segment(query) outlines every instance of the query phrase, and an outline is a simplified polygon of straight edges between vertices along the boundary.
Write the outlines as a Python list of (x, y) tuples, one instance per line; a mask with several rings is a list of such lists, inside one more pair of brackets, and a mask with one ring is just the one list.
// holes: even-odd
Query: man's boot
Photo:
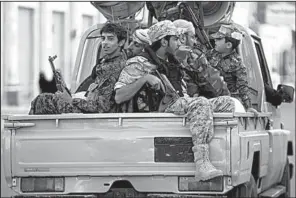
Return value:
[(198, 181), (202, 180), (203, 181), (211, 179), (223, 175), (223, 173), (222, 171), (215, 168), (212, 164), (209, 159), (209, 145), (207, 144), (199, 144), (201, 145), (196, 145), (192, 148), (194, 155), (194, 159), (196, 166), (196, 167), (195, 179)]

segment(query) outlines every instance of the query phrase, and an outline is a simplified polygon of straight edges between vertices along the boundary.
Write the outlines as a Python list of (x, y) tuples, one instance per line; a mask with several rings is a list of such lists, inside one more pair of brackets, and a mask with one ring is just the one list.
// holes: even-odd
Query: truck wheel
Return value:
[(249, 198), (254, 198), (258, 197), (257, 188), (257, 186), (254, 178), (251, 174), (250, 181), (240, 185), (236, 187), (232, 190), (228, 196), (230, 198), (242, 198), (240, 197)]
[(281, 180), (280, 185), (282, 185), (286, 187), (286, 192), (282, 195), (281, 196), (281, 197), (286, 198), (286, 197), (290, 197), (290, 172), (289, 165), (289, 161), (287, 158), (286, 166), (285, 164), (283, 175)]

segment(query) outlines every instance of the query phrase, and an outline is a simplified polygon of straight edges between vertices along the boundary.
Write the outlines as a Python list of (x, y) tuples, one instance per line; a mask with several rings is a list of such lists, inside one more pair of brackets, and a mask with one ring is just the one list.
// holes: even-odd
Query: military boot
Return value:
[(211, 179), (223, 175), (223, 173), (222, 171), (215, 168), (212, 164), (209, 159), (209, 145), (207, 144), (199, 144), (201, 145), (196, 145), (192, 148), (194, 155), (194, 159), (196, 167), (196, 171), (195, 176), (196, 181), (200, 181), (201, 180), (203, 181)]

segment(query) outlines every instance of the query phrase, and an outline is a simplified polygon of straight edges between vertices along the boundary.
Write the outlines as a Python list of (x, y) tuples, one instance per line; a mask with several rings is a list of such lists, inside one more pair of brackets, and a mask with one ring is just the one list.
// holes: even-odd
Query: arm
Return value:
[(117, 82), (114, 87), (115, 93), (115, 98), (114, 98), (116, 103), (119, 104), (126, 101), (130, 100), (141, 88), (145, 83), (146, 82), (144, 78), (145, 74), (148, 74), (145, 70), (143, 62), (139, 62), (139, 60), (135, 57), (126, 62), (126, 66), (121, 72)]
[(237, 78), (236, 88), (237, 88), (239, 93), (239, 97), (240, 97), (245, 108), (248, 109), (252, 107), (251, 102), (249, 95), (249, 89), (248, 85), (249, 85), (248, 81), (247, 72), (247, 68), (240, 62), (239, 61), (237, 68), (238, 68), (235, 73), (235, 74)]
[(145, 76), (143, 77), (142, 77), (131, 84), (123, 86), (120, 88), (116, 90), (115, 97), (115, 101), (118, 105), (119, 104), (123, 102), (127, 101), (133, 98), (133, 97), (143, 86), (146, 82)]
[(221, 77), (220, 72), (212, 67), (211, 67), (204, 54), (202, 54), (199, 58), (195, 59), (193, 66), (194, 67), (194, 71), (193, 71), (197, 77), (197, 79), (195, 80), (197, 84), (202, 84), (205, 90), (205, 91), (213, 93), (209, 95), (211, 95), (214, 97), (227, 95), (231, 95), (227, 87), (227, 85)]
[(148, 74), (154, 71), (153, 67), (149, 63), (146, 58), (137, 57), (133, 57), (127, 61), (126, 66), (121, 72), (118, 80), (114, 87), (115, 93), (115, 102), (118, 104), (130, 100), (143, 86), (146, 83), (150, 84), (154, 89), (160, 89), (162, 84), (161, 83), (160, 79), (156, 78), (158, 77)]
[(130, 100), (143, 86), (146, 83), (150, 85), (152, 89), (158, 90), (162, 89), (163, 91), (165, 90), (164, 86), (159, 78), (155, 76), (150, 74), (146, 74), (145, 76), (141, 77), (135, 81), (129, 84), (127, 84), (116, 89), (115, 98), (115, 102), (118, 104)]
[[(220, 72), (216, 69), (210, 66), (209, 66), (204, 70), (204, 74), (201, 74), (205, 76), (204, 80), (206, 83), (205, 88), (209, 87), (210, 88), (212, 89), (215, 94), (216, 97), (221, 96), (229, 96), (230, 94), (226, 83), (220, 75)], [(202, 71), (201, 73), (203, 73)]]
[(281, 94), (266, 83), (264, 83), (265, 90), (266, 96), (266, 101), (270, 103), (275, 106), (279, 106), (281, 104), (283, 100)]

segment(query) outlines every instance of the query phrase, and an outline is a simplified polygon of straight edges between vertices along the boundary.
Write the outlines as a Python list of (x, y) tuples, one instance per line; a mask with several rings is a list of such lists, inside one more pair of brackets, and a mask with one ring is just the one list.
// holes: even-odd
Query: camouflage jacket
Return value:
[(242, 103), (246, 109), (250, 108), (251, 106), (251, 101), (249, 95), (249, 93), (247, 69), (243, 63), (239, 55), (234, 51), (229, 54), (228, 55), (223, 57), (222, 54), (214, 50), (210, 50), (206, 55), (207, 59), (212, 67), (218, 70), (219, 70), (225, 81), (230, 92), (232, 97), (238, 98)]
[[(165, 107), (174, 102), (179, 96), (183, 96), (182, 88), (181, 83), (181, 78), (179, 74), (175, 75), (180, 71), (173, 72), (174, 71), (171, 64), (167, 65), (169, 72), (162, 71), (160, 65), (156, 65), (152, 59), (151, 55), (147, 53), (143, 53), (130, 59), (126, 63), (126, 67), (122, 71), (119, 78), (117, 83), (115, 85), (114, 90), (118, 89), (122, 87), (133, 83), (144, 76), (148, 74), (154, 75), (161, 79), (162, 82), (166, 88), (166, 92), (164, 93), (161, 91), (156, 91), (149, 88), (149, 85), (145, 84), (137, 93), (132, 100), (128, 101), (121, 105), (121, 111), (126, 112), (148, 112), (163, 111)], [(162, 73), (167, 73), (168, 77), (165, 75)], [(180, 80), (180, 84), (176, 82)], [(173, 93), (169, 90), (174, 90)], [(179, 90), (179, 92), (175, 91), (175, 90)]]
[(73, 99), (73, 103), (79, 108), (85, 112), (114, 112), (116, 108), (116, 104), (114, 98), (114, 86), (117, 81), (119, 77), (120, 73), (125, 66), (126, 60), (125, 56), (121, 53), (120, 55), (100, 63), (95, 67), (95, 82), (90, 85), (87, 91), (87, 99), (85, 100), (77, 99)]
[[(126, 66), (122, 71), (116, 84), (115, 85), (114, 89), (116, 90), (121, 88), (122, 87), (133, 83), (144, 76), (148, 74), (154, 74), (156, 70), (157, 66), (153, 64), (146, 58), (142, 56), (136, 56), (127, 60), (126, 65)], [(152, 94), (149, 90), (148, 86), (144, 85), (136, 94), (130, 101), (127, 101), (119, 105), (120, 107), (119, 111), (122, 112), (150, 112), (157, 111), (157, 105), (159, 104), (149, 104), (150, 102), (149, 101), (153, 96), (150, 95)]]
[(194, 61), (190, 60), (183, 62), (185, 69), (186, 76), (184, 78), (187, 83), (187, 91), (190, 97), (197, 93), (198, 95), (203, 96), (207, 98), (212, 98), (220, 96), (230, 95), (230, 93), (224, 80), (221, 78), (219, 70), (212, 68), (204, 55), (201, 55), (199, 58)]
[(123, 55), (118, 55), (118, 56), (97, 64), (93, 70), (94, 82), (89, 86), (86, 99), (76, 98), (71, 99), (71, 101), (64, 98), (61, 94), (57, 93), (54, 94), (50, 93), (44, 93), (37, 96), (31, 103), (31, 108), (29, 114), (50, 114), (73, 113), (102, 113), (115, 112), (117, 107), (114, 98), (114, 93), (113, 89), (114, 85), (117, 81), (120, 73), (124, 66), (126, 61)]

